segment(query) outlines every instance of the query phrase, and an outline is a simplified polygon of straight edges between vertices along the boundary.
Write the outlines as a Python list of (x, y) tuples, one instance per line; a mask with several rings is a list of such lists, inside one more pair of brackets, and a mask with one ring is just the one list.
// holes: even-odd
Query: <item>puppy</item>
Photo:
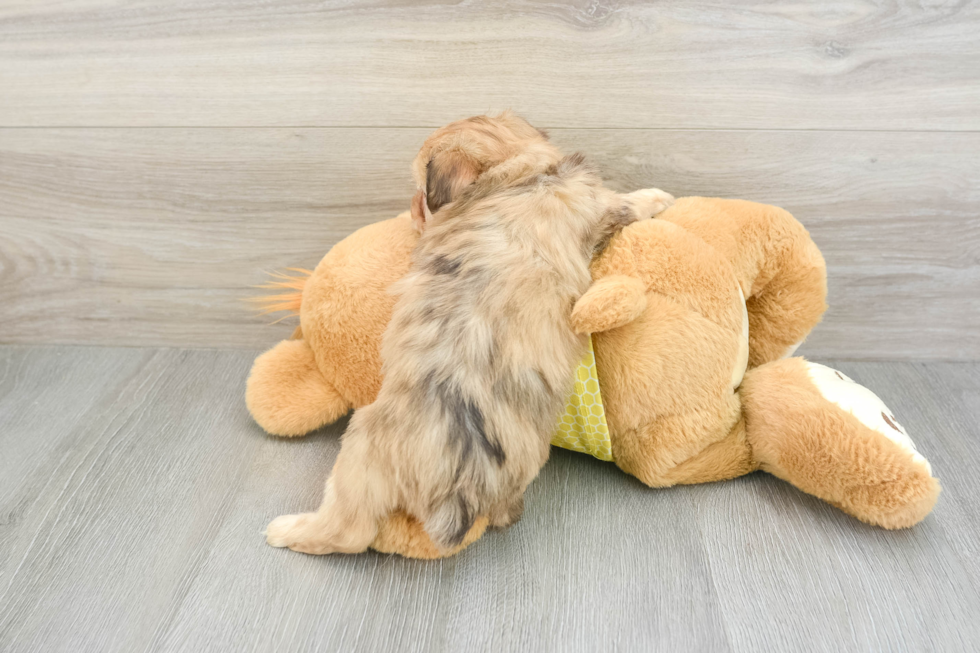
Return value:
[(563, 156), (542, 133), (511, 113), (492, 118), (481, 116), (454, 123), (435, 132), (425, 143), (412, 167), (419, 188), (412, 202), (413, 219), (422, 232), (409, 273), (393, 289), (400, 295), (382, 342), (383, 384), (375, 402), (353, 413), (318, 512), (280, 517), (267, 526), (268, 543), (314, 554), (364, 551), (376, 537), (379, 520), (398, 508), (417, 516), (436, 545), (448, 549), (460, 544), (478, 516), (488, 516), (491, 526), (506, 527), (521, 517), (524, 491), (548, 458), (550, 440), (588, 339), (574, 332), (569, 322), (572, 306), (590, 285), (589, 264), (594, 254), (620, 228), (665, 209), (673, 199), (663, 191), (651, 190), (620, 196), (606, 189), (581, 155)]

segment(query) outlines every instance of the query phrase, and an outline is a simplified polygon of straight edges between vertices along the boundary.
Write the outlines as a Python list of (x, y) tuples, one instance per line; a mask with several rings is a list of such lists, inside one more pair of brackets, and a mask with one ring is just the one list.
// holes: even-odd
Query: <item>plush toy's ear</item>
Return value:
[(647, 300), (644, 286), (638, 279), (623, 275), (612, 275), (595, 281), (574, 305), (571, 318), (571, 322), (575, 332), (581, 334), (602, 332), (622, 326), (631, 322), (641, 315), (647, 306)]

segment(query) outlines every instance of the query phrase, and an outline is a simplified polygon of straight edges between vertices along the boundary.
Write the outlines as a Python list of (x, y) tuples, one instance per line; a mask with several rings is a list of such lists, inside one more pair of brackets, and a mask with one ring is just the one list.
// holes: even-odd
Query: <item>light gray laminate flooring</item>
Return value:
[(282, 513), (315, 508), (345, 421), (302, 440), (268, 438), (251, 420), (243, 404), (243, 384), (255, 352), (205, 350), (0, 346), (0, 651), (278, 650), (411, 651), (574, 651), (613, 650), (715, 651), (978, 650), (980, 599), (980, 476), (976, 473), (980, 387), (980, 365), (973, 363), (833, 363), (877, 392), (901, 418), (943, 482), (944, 492), (933, 514), (913, 530), (890, 532), (867, 526), (761, 472), (722, 484), (652, 490), (607, 463), (558, 449), (529, 491), (525, 518), (509, 531), (492, 533), (455, 558), (426, 563), (373, 553), (353, 556), (313, 557), (267, 547), (261, 534), (267, 521)]

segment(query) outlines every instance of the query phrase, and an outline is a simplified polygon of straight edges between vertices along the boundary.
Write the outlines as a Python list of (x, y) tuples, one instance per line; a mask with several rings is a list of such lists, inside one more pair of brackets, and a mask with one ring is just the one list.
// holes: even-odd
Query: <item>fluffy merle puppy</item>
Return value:
[(654, 188), (622, 196), (609, 190), (580, 154), (564, 157), (545, 134), (510, 112), (496, 117), (479, 116), (447, 125), (429, 137), (412, 166), (418, 188), (412, 204), (413, 219), (422, 233), (408, 274), (392, 289), (400, 296), (382, 342), (383, 383), (376, 401), (354, 412), (319, 509), (314, 513), (278, 517), (267, 528), (268, 543), (309, 553), (360, 552), (374, 541), (379, 521), (398, 508), (418, 517), (435, 544), (448, 549), (460, 544), (478, 516), (488, 516), (492, 526), (506, 527), (521, 517), (524, 491), (548, 458), (550, 441), (588, 340), (569, 326), (572, 307), (589, 286), (591, 258), (616, 231), (638, 219), (651, 217), (673, 203), (671, 196)]

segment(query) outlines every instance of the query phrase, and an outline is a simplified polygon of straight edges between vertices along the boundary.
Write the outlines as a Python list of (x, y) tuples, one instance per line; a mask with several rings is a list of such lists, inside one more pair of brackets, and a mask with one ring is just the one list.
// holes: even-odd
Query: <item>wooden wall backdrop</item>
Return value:
[(594, 157), (615, 188), (656, 185), (676, 193), (739, 197), (782, 205), (803, 221), (824, 253), (830, 269), (830, 310), (805, 347), (812, 358), (977, 359), (980, 347), (980, 2), (763, 2), (468, 2), (233, 0), (159, 2), (0, 0), (0, 343), (56, 343), (261, 348), (291, 330), (252, 315), (242, 301), (266, 271), (290, 265), (312, 267), (332, 244), (355, 228), (406, 209), (411, 191), (407, 164), (431, 128), (463, 116), (511, 107), (552, 132), (555, 141)]

